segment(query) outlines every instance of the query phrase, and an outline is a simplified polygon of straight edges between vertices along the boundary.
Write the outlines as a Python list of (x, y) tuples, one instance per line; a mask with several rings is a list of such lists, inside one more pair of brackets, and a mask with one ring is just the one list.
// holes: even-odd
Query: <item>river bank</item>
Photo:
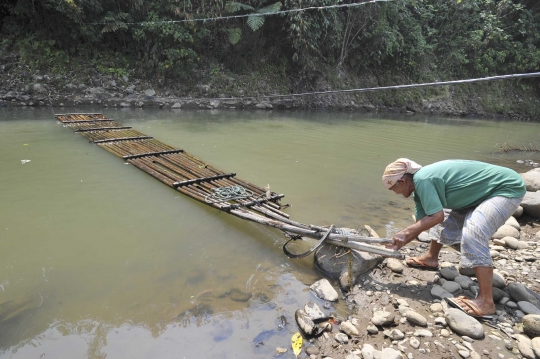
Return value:
[(405, 84), (407, 80), (403, 77), (396, 77), (393, 83), (382, 82), (374, 75), (358, 76), (340, 73), (341, 79), (331, 79), (332, 73), (319, 74), (313, 85), (306, 88), (298, 88), (283, 76), (277, 77), (267, 73), (253, 73), (249, 75), (219, 74), (193, 74), (200, 82), (168, 83), (158, 79), (151, 80), (101, 73), (92, 68), (60, 74), (35, 70), (19, 62), (4, 64), (0, 69), (0, 107), (49, 107), (100, 106), (107, 108), (205, 109), (309, 110), (332, 110), (388, 113), (423, 114), (528, 120), (536, 120), (540, 110), (540, 100), (535, 86), (513, 81), (494, 81), (489, 83), (404, 90), (391, 90), (357, 93), (341, 93), (284, 97), (288, 93), (305, 93), (340, 89), (344, 90)]

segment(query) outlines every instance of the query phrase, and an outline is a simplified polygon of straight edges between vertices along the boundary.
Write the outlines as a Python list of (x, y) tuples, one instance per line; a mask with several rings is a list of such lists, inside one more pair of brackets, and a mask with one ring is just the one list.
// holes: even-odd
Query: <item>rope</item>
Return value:
[(386, 90), (397, 89), (405, 89), (435, 86), (444, 86), (449, 85), (482, 82), (507, 79), (514, 79), (527, 78), (540, 77), (540, 72), (536, 72), (532, 73), (529, 73), (493, 76), (488, 77), (440, 82), (436, 82), (416, 84), (402, 85), (388, 86), (365, 88), (350, 89), (342, 90), (335, 90), (312, 92), (289, 94), (263, 95), (246, 97), (212, 98), (190, 98), (186, 100), (244, 100), (266, 98), (284, 98), (314, 95), (320, 95), (342, 93), (349, 93), (366, 92)]
[[(254, 13), (239, 15), (234, 15), (217, 17), (205, 18), (191, 19), (159, 21), (128, 22), (124, 22), (123, 24), (130, 25), (135, 25), (158, 24), (196, 22), (200, 22), (222, 20), (250, 17), (256, 17), (278, 15), (313, 10), (322, 10), (334, 8), (357, 7), (371, 3), (384, 2), (391, 2), (396, 0), (372, 0), (364, 2), (357, 3), (333, 5), (314, 7), (310, 7), (286, 10), (264, 13)], [(110, 25), (110, 23), (104, 22), (99, 22), (95, 23), (89, 23), (89, 25)]]
[(245, 198), (249, 197), (253, 195), (252, 191), (248, 190), (241, 186), (236, 185), (234, 186), (222, 187), (216, 188), (212, 188), (212, 194), (205, 197), (205, 201), (208, 203), (217, 203), (232, 200)]

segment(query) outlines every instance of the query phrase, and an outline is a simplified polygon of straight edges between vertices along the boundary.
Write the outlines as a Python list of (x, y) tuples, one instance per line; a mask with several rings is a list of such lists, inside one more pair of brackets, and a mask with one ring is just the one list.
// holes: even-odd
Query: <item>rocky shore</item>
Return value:
[[(296, 312), (296, 324), (308, 340), (301, 358), (363, 359), (440, 358), (516, 358), (539, 359), (540, 355), (540, 219), (540, 169), (534, 169), (522, 175), (526, 182), (528, 191), (522, 205), (506, 223), (494, 235), (490, 248), (494, 263), (493, 294), (497, 313), (491, 318), (475, 318), (449, 305), (445, 299), (461, 296), (475, 297), (479, 290), (473, 270), (460, 267), (460, 253), (451, 248), (442, 249), (438, 271), (422, 270), (406, 266), (404, 261), (390, 258), (384, 259), (364, 254), (354, 258), (355, 270), (365, 271), (352, 273), (354, 285), (337, 270), (332, 273), (338, 288), (333, 287), (327, 279), (321, 279), (310, 287), (313, 294), (327, 303), (322, 309), (312, 302)], [(324, 310), (331, 307), (330, 302), (345, 300), (354, 314), (346, 318), (334, 318)], [(414, 256), (427, 250), (429, 239), (421, 235), (416, 245), (404, 248), (407, 256)], [(351, 267), (345, 261), (336, 267), (349, 272)], [(319, 265), (326, 265), (319, 259)]]

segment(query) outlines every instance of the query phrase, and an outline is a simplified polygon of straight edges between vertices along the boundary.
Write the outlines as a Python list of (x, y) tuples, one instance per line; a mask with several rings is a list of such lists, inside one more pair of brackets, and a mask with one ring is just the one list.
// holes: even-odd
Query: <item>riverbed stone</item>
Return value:
[(359, 334), (358, 329), (349, 321), (345, 321), (341, 323), (339, 329), (343, 332), (349, 336), (358, 336)]
[(394, 324), (395, 316), (393, 313), (384, 311), (378, 311), (376, 312), (375, 312), (371, 320), (371, 321), (374, 325), (381, 326), (393, 325)]
[(492, 288), (492, 292), (493, 300), (496, 302), (498, 302), (508, 294), (503, 290), (499, 288), (495, 287)]
[(400, 352), (392, 348), (385, 348), (381, 351), (380, 356), (380, 358), (383, 359), (401, 359), (403, 358)]
[(341, 333), (336, 333), (334, 336), (334, 338), (337, 342), (345, 344), (348, 343), (349, 340), (347, 335), (343, 333), (339, 332)]
[(442, 286), (438, 285), (434, 285), (431, 290), (431, 294), (434, 298), (441, 299), (441, 300), (447, 297), (452, 298), (453, 296), (450, 292), (446, 291)]
[(493, 274), (492, 282), (492, 286), (498, 288), (505, 288), (506, 286), (506, 282), (504, 278), (498, 271), (494, 271)]
[(517, 304), (520, 310), (527, 314), (535, 314), (540, 315), (540, 309), (535, 306), (532, 304), (526, 301), (518, 301)]
[(524, 358), (531, 359), (535, 359), (535, 354), (532, 348), (532, 344), (531, 339), (530, 340), (527, 336), (521, 335), (517, 335), (518, 347), (518, 349), (521, 354)]
[(363, 344), (361, 351), (362, 357), (364, 359), (374, 359), (375, 349), (371, 344)]
[(453, 294), (459, 293), (462, 292), (462, 288), (461, 285), (454, 281), (446, 281), (442, 286), (443, 289)]
[(405, 313), (404, 317), (410, 322), (416, 325), (423, 326), (427, 326), (427, 321), (425, 317), (415, 311), (411, 310), (409, 310)]
[(538, 308), (540, 308), (540, 302), (538, 294), (531, 291), (521, 283), (514, 283), (509, 284), (506, 288), (510, 295), (512, 299), (517, 302), (522, 301), (527, 301), (533, 304)]
[(536, 314), (530, 314), (524, 316), (522, 321), (523, 325), (523, 329), (526, 335), (527, 334), (530, 338), (540, 337), (540, 315)]
[(388, 258), (387, 261), (387, 266), (392, 272), (397, 273), (402, 273), (404, 269), (404, 267), (402, 263), (397, 259), (393, 258)]
[(450, 308), (446, 311), (445, 318), (450, 328), (455, 332), (461, 335), (465, 335), (470, 337), (474, 339), (480, 339), (484, 337), (484, 329), (481, 323), (480, 323), (474, 318), (468, 315), (462, 311), (458, 309), (454, 308)]
[(452, 266), (441, 268), (440, 272), (441, 276), (447, 280), (452, 281), (458, 276), (460, 275), (459, 272), (456, 267), (452, 265)]
[(417, 337), (432, 337), (433, 335), (433, 334), (430, 330), (426, 329), (418, 329), (414, 331), (413, 335)]
[(502, 225), (493, 235), (492, 238), (496, 238), (501, 239), (508, 236), (516, 238), (520, 238), (520, 234), (519, 231), (515, 228), (509, 225), (504, 224), (506, 225)]
[(405, 336), (405, 334), (401, 331), (397, 329), (394, 329), (390, 330), (386, 330), (383, 332), (385, 336), (386, 336), (392, 340), (400, 340), (404, 338)]
[(307, 315), (316, 323), (326, 320), (329, 317), (325, 314), (324, 314), (318, 305), (312, 302), (307, 302), (304, 307), (304, 310)]
[(531, 216), (538, 218), (540, 218), (540, 192), (531, 192), (527, 191), (522, 201), (521, 205), (523, 208), (525, 213)]
[(532, 349), (537, 358), (540, 358), (540, 337), (536, 337), (531, 340), (531, 343)]
[(525, 173), (520, 174), (524, 181), (526, 186), (527, 191), (534, 192), (539, 191), (540, 189), (540, 169), (536, 168), (529, 171)]
[(515, 250), (518, 249), (519, 245), (519, 240), (516, 238), (509, 236), (507, 236), (501, 239), (506, 243), (504, 245), (507, 247)]
[(472, 285), (474, 284), (474, 281), (468, 276), (463, 275), (459, 275), (453, 280), (460, 285), (462, 289), (467, 289)]
[[(347, 255), (347, 260), (336, 256), (341, 251), (342, 247), (329, 244), (325, 244), (316, 250), (314, 257), (314, 263), (319, 269), (331, 278), (337, 280), (343, 272), (349, 272), (349, 260)], [(352, 274), (351, 282), (356, 285), (356, 279), (362, 274), (367, 272), (383, 261), (383, 257), (378, 255), (352, 250), (352, 265), (350, 269)]]
[(337, 291), (335, 290), (327, 279), (323, 278), (310, 286), (310, 288), (315, 294), (318, 298), (332, 302), (337, 301), (338, 297)]

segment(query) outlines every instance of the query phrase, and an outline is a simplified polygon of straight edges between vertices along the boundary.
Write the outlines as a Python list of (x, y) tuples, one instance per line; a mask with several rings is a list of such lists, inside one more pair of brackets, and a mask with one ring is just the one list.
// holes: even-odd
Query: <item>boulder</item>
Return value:
[[(349, 268), (349, 255), (340, 257), (336, 257), (342, 247), (329, 244), (325, 244), (315, 251), (314, 262), (315, 264), (320, 270), (331, 278), (337, 280), (344, 271), (348, 272)], [(352, 250), (353, 257), (351, 270), (352, 274), (352, 284), (354, 285), (359, 275), (367, 272), (383, 261), (383, 257), (378, 255), (368, 254), (370, 253)]]
[(464, 312), (458, 309), (454, 308), (449, 308), (445, 314), (445, 318), (449, 326), (452, 330), (460, 335), (465, 335), (474, 339), (482, 339), (484, 336), (484, 329), (483, 325), (474, 318), (470, 316)]
[(529, 171), (525, 173), (520, 174), (524, 181), (526, 186), (527, 191), (534, 192), (535, 192), (540, 190), (540, 169), (536, 168)]
[(327, 279), (321, 279), (310, 286), (310, 289), (314, 292), (317, 297), (321, 299), (326, 300), (333, 302), (338, 300), (338, 294), (336, 290), (335, 290)]
[(521, 204), (524, 210), (524, 213), (537, 218), (540, 218), (540, 192), (526, 192)]
[(518, 301), (517, 304), (520, 310), (527, 314), (533, 314), (540, 315), (540, 309), (535, 306), (527, 301)]
[(503, 238), (508, 236), (516, 238), (520, 238), (520, 236), (519, 231), (515, 228), (509, 225), (504, 224), (506, 225), (502, 225), (493, 235), (492, 238), (502, 239)]

